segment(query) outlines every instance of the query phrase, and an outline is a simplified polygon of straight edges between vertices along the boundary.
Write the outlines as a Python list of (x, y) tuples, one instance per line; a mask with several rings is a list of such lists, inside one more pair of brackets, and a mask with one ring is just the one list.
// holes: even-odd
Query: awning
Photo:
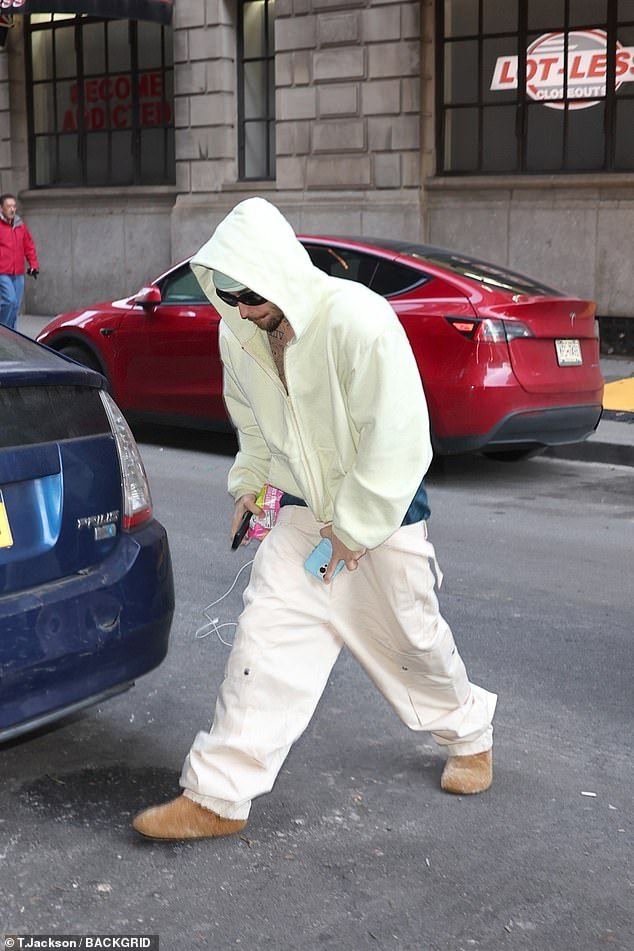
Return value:
[(1, 6), (3, 15), (19, 14), (24, 15), (36, 13), (69, 13), (86, 14), (99, 17), (146, 20), (167, 24), (171, 23), (174, 0), (2, 0)]

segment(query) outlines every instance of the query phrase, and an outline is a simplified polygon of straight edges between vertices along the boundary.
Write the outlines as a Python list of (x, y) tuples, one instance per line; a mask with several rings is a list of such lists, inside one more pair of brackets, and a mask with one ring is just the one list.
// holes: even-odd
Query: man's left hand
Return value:
[(331, 524), (321, 529), (320, 533), (323, 538), (329, 538), (331, 542), (333, 550), (333, 554), (323, 579), (325, 584), (329, 584), (336, 568), (340, 561), (344, 562), (346, 568), (350, 571), (356, 570), (358, 566), (358, 562), (366, 553), (366, 549), (355, 551), (350, 550), (334, 533)]

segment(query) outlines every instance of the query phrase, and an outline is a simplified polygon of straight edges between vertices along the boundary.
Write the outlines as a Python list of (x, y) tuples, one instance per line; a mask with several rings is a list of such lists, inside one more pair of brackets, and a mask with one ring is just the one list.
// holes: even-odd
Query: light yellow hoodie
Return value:
[[(316, 268), (285, 218), (273, 205), (261, 198), (249, 198), (236, 206), (190, 263), (206, 295), (221, 315), (219, 339), (224, 372), (224, 393), (228, 412), (238, 432), (239, 449), (227, 483), (234, 500), (249, 492), (257, 493), (266, 482), (305, 500), (318, 521), (332, 522), (335, 534), (351, 550), (377, 547), (398, 529), (432, 459), (427, 409), (420, 376), (407, 338), (392, 308), (385, 300), (359, 283), (331, 277)], [(276, 370), (265, 333), (217, 298), (213, 284), (213, 270), (223, 272), (280, 307), (296, 335), (284, 352), (287, 393)]]

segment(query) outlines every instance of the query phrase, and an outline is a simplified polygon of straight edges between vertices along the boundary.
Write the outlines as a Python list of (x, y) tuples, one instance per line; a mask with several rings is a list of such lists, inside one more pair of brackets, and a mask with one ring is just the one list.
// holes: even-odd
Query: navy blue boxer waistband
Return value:
[(290, 505), (300, 506), (303, 507), (307, 507), (307, 503), (302, 499), (287, 493), (283, 493), (280, 499), (280, 508)]
[[(422, 481), (405, 515), (401, 524), (404, 526), (428, 519), (430, 515), (430, 510), (426, 490)], [(288, 493), (283, 493), (280, 499), (280, 508), (291, 505), (307, 507), (307, 503), (302, 499)]]

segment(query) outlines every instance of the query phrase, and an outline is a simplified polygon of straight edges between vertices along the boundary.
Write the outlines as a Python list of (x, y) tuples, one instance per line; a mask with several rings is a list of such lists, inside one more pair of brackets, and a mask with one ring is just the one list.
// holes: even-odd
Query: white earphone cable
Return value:
[(228, 647), (232, 647), (232, 644), (223, 639), (220, 633), (220, 629), (228, 626), (237, 627), (237, 622), (226, 622), (218, 624), (219, 618), (210, 616), (211, 609), (231, 594), (237, 583), (238, 579), (244, 570), (253, 564), (253, 559), (243, 565), (238, 571), (230, 588), (221, 596), (204, 608), (202, 613), (207, 618), (207, 622), (198, 629), (195, 634), (195, 639), (202, 639), (215, 632), (218, 638), (222, 644)]

